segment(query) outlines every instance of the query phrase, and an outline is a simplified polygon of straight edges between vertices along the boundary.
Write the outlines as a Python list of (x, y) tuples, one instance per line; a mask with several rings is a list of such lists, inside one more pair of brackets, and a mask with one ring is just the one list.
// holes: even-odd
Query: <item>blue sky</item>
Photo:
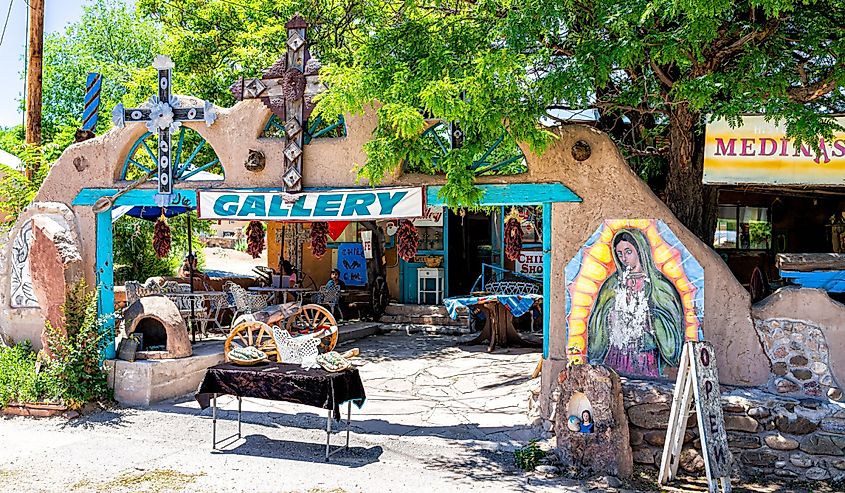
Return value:
[[(22, 123), (22, 114), (18, 112), (18, 106), (23, 90), (23, 83), (21, 76), (24, 66), (24, 46), (26, 39), (26, 30), (27, 8), (24, 0), (12, 0), (12, 9), (4, 39), (0, 48), (0, 115), (0, 126), (10, 126)], [(82, 13), (82, 6), (88, 2), (84, 0), (45, 0), (45, 33), (62, 31), (67, 24), (79, 20)], [(6, 13), (9, 6), (9, 0), (0, 0), (0, 31), (6, 18)]]

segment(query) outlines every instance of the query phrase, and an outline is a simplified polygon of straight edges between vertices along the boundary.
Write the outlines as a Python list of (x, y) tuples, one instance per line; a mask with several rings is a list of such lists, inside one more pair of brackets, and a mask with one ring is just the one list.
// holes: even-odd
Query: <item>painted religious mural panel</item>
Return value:
[(701, 340), (704, 303), (704, 274), (701, 266), (663, 221), (657, 220), (606, 220), (566, 266), (565, 274), (567, 294), (566, 298), (567, 348), (570, 358), (576, 361), (609, 365), (622, 374), (653, 377), (666, 376), (665, 370), (670, 367), (678, 367), (684, 340)]
[(13, 244), (12, 251), (12, 261), (10, 283), (10, 295), (11, 307), (16, 308), (25, 308), (38, 307), (38, 302), (34, 293), (30, 271), (30, 261), (29, 257), (33, 234), (32, 225), (32, 221), (28, 220), (22, 226)]

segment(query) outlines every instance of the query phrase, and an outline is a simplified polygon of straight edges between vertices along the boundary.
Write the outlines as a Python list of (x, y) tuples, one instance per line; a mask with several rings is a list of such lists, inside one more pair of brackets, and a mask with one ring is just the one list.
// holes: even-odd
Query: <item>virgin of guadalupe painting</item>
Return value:
[(703, 269), (662, 222), (649, 220), (618, 220), (605, 222), (567, 266), (567, 318), (570, 353), (583, 357), (590, 363), (607, 365), (626, 375), (652, 377), (665, 376), (665, 368), (678, 366), (684, 340), (699, 340), (703, 301)]
[(679, 294), (665, 276), (656, 269), (651, 258), (647, 239), (639, 230), (625, 229), (616, 233), (613, 240), (613, 255), (616, 271), (602, 284), (588, 323), (588, 359), (592, 362), (602, 362), (626, 374), (659, 377), (659, 369), (666, 366), (678, 366), (684, 338), (683, 310)]

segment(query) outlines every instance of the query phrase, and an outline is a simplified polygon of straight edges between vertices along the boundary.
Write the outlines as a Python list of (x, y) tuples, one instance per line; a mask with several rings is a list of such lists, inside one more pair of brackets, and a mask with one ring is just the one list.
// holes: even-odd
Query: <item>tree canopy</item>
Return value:
[(130, 6), (120, 0), (96, 0), (83, 7), (82, 19), (68, 25), (64, 32), (48, 34), (45, 38), (43, 85), (43, 121), (45, 140), (52, 140), (63, 131), (71, 135), (81, 124), (86, 77), (88, 72), (100, 72), (103, 76), (99, 121), (96, 133), (102, 133), (111, 127), (110, 111), (118, 102), (137, 104), (148, 98), (155, 87), (155, 74), (151, 66), (152, 57), (163, 48), (163, 33), (159, 25), (141, 16)]
[[(109, 87), (103, 109), (120, 100), (132, 105), (149, 96), (153, 73), (148, 63), (157, 50), (171, 55), (176, 63), (175, 90), (227, 105), (233, 102), (227, 88), (240, 75), (253, 76), (284, 53), (284, 22), (299, 11), (313, 27), (309, 35), (313, 53), (324, 63), (323, 76), (330, 88), (316, 110), (326, 118), (362, 111), (378, 100), (379, 124), (371, 141), (366, 144), (367, 162), (358, 164), (361, 175), (375, 182), (401, 164), (447, 175), (444, 193), (451, 205), (466, 205), (478, 200), (473, 163), (506, 129), (511, 137), (540, 152), (555, 138), (540, 122), (551, 108), (598, 110), (597, 125), (613, 137), (638, 173), (651, 182), (680, 219), (704, 239), (710, 235), (715, 217), (715, 193), (702, 184), (703, 128), (709, 118), (725, 118), (737, 125), (742, 114), (761, 113), (786, 124), (790, 135), (813, 146), (838, 128), (831, 114), (845, 111), (845, 0), (630, 0), (622, 3), (615, 0), (370, 0), (362, 3), (355, 0), (137, 0), (135, 12), (118, 0), (98, 0), (88, 9), (82, 22), (47, 40), (45, 59), (45, 119), (58, 126), (80, 115), (84, 73), (95, 68), (103, 72)], [(456, 122), (464, 136), (462, 145), (446, 151), (435, 167), (428, 166), (437, 151), (420, 136), (436, 121)]]
[[(458, 122), (465, 135), (463, 146), (450, 151), (441, 165), (449, 180), (444, 192), (452, 205), (471, 202), (478, 197), (473, 185), (472, 159), (500, 134), (503, 123), (513, 137), (540, 151), (553, 138), (538, 123), (548, 108), (598, 109), (600, 127), (614, 137), (636, 171), (644, 177), (665, 175), (664, 198), (681, 220), (702, 237), (709, 236), (715, 216), (715, 194), (702, 184), (703, 127), (708, 118), (725, 118), (737, 125), (742, 114), (761, 113), (787, 124), (788, 134), (814, 146), (838, 127), (830, 114), (845, 110), (845, 3), (841, 0), (681, 0), (594, 0), (482, 0), (379, 0), (361, 3), (330, 0), (281, 1), (257, 0), (234, 2), (190, 0), (175, 6), (169, 2), (141, 0), (138, 5), (170, 30), (178, 30), (189, 51), (207, 45), (200, 40), (210, 36), (225, 40), (224, 49), (209, 55), (217, 66), (262, 58), (247, 54), (266, 51), (284, 20), (297, 9), (314, 25), (315, 51), (326, 64), (325, 79), (331, 88), (317, 108), (323, 116), (359, 111), (378, 100), (380, 120), (373, 139), (366, 146), (368, 161), (361, 164), (361, 174), (375, 181), (401, 163), (431, 158), (418, 138), (433, 118)], [(189, 14), (202, 11), (203, 22)]]

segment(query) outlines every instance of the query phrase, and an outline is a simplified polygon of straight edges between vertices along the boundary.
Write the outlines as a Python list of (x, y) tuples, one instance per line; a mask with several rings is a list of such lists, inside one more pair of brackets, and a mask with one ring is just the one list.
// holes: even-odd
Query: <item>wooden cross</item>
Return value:
[(150, 132), (157, 132), (159, 137), (157, 164), (158, 171), (159, 197), (162, 203), (169, 203), (169, 197), (173, 191), (173, 176), (171, 156), (171, 134), (179, 129), (183, 121), (204, 121), (209, 127), (216, 120), (217, 114), (212, 104), (206, 101), (202, 107), (182, 107), (179, 99), (171, 94), (171, 71), (174, 65), (169, 56), (157, 55), (152, 65), (158, 70), (158, 96), (152, 96), (146, 104), (139, 108), (126, 109), (121, 102), (113, 109), (112, 116), (114, 124), (121, 128), (127, 123), (144, 122)]
[(306, 37), (307, 24), (303, 18), (298, 15), (285, 24), (288, 36), (286, 53), (272, 66), (265, 70), (261, 78), (239, 79), (229, 88), (237, 100), (252, 99), (259, 99), (283, 122), (287, 143), (284, 151), (285, 165), (282, 177), (286, 192), (297, 192), (302, 190), (302, 157), (305, 127), (315, 105), (313, 97), (327, 89), (319, 80), (319, 63), (310, 57)]

